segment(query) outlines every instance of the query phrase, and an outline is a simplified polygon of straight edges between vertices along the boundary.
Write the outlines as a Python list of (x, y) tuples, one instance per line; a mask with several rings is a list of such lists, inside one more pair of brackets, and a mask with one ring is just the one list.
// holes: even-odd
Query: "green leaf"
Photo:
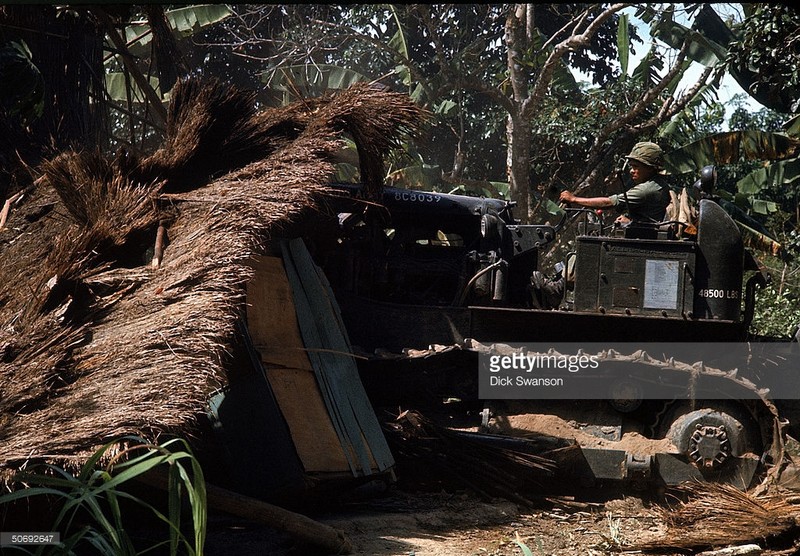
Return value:
[(232, 15), (233, 12), (224, 4), (212, 4), (208, 5), (195, 5), (169, 10), (165, 14), (170, 25), (174, 29), (182, 36), (187, 36), (197, 33), (205, 28), (221, 21)]
[(627, 75), (630, 48), (629, 25), (629, 20), (628, 15), (623, 13), (619, 17), (617, 36), (617, 45), (622, 74)]
[(509, 199), (510, 188), (510, 184), (507, 182), (500, 182), (490, 181), (489, 183), (493, 186), (496, 191), (505, 199)]
[(686, 27), (676, 22), (670, 17), (661, 17), (654, 19), (651, 29), (651, 36), (657, 38), (676, 50), (680, 50), (685, 40), (690, 42), (690, 47), (687, 54), (688, 58), (705, 66), (715, 66), (724, 61), (727, 54), (727, 48), (712, 40), (700, 32)]
[(416, 164), (398, 169), (390, 173), (387, 177), (392, 183), (411, 189), (426, 191), (435, 191), (441, 180), (441, 167), (424, 164)]
[(796, 115), (790, 119), (784, 126), (787, 134), (791, 136), (796, 136), (800, 135), (800, 115)]
[(778, 161), (753, 171), (737, 182), (736, 188), (739, 193), (750, 196), (760, 194), (763, 190), (775, 187), (779, 188), (795, 183), (800, 176), (800, 159), (790, 159), (792, 160)]
[(556, 65), (553, 74), (552, 85), (555, 90), (562, 92), (578, 92), (578, 85), (574, 75), (567, 65), (562, 61)]
[[(165, 16), (177, 40), (187, 37), (223, 20), (232, 15), (232, 11), (224, 4), (212, 4), (210, 5), (193, 5), (166, 11)], [(134, 56), (143, 57), (149, 56), (149, 44), (153, 37), (148, 24), (135, 24), (125, 27), (125, 37), (129, 50)]]
[(26, 119), (33, 119), (41, 116), (44, 105), (44, 80), (39, 70), (33, 62), (29, 49), (24, 41), (12, 41), (0, 47), (0, 108), (11, 114), (17, 114)]
[(336, 163), (336, 171), (334, 181), (344, 183), (348, 183), (355, 182), (357, 177), (359, 174), (359, 168), (348, 163)]
[(411, 73), (408, 66), (400, 64), (396, 66), (393, 71), (396, 76), (397, 76), (404, 85), (409, 86), (411, 85), (412, 79)]
[(513, 541), (521, 550), (523, 554), (523, 556), (534, 556), (533, 553), (529, 547), (521, 541), (517, 539), (513, 540)]
[[(111, 99), (117, 102), (127, 102), (128, 98), (128, 89), (130, 89), (130, 96), (133, 103), (142, 103), (146, 101), (146, 97), (136, 83), (132, 79), (126, 81), (124, 72), (111, 72), (105, 74), (106, 89)], [(159, 82), (158, 78), (154, 76), (150, 76), (149, 81), (154, 90), (159, 91)]]
[(438, 114), (443, 115), (449, 114), (457, 105), (454, 101), (448, 100), (444, 100), (436, 105), (435, 105), (434, 109), (434, 113)]
[(25, 489), (16, 491), (0, 496), (0, 505), (14, 502), (18, 500), (40, 496), (46, 496), (67, 497), (69, 496), (62, 491), (54, 488), (30, 487)]
[(757, 214), (766, 215), (773, 213), (777, 211), (777, 204), (771, 201), (760, 199), (753, 199), (751, 203), (753, 212)]
[(203, 545), (205, 537), (206, 521), (207, 494), (202, 469), (196, 459), (190, 457), (189, 461), (192, 467), (192, 477), (190, 477), (186, 470), (182, 465), (178, 464), (179, 473), (187, 488), (195, 533), (195, 543), (197, 554), (203, 554)]
[(408, 47), (403, 27), (397, 13), (396, 7), (392, 5), (389, 6), (393, 18), (397, 26), (397, 30), (388, 43), (389, 47), (393, 49), (404, 59), (409, 59)]
[[(168, 502), (169, 519), (171, 523), (181, 523), (181, 510), (182, 486), (178, 476), (177, 463), (169, 466), (168, 479), (168, 489), (169, 493)], [(175, 532), (171, 530), (169, 539), (170, 543), (170, 554), (173, 555), (177, 554), (178, 540), (178, 536)]]
[(286, 93), (292, 96), (299, 94), (303, 96), (317, 96), (325, 91), (333, 89), (345, 89), (358, 82), (369, 81), (364, 75), (355, 71), (338, 66), (319, 64), (321, 65), (299, 65), (280, 67), (271, 72), (262, 74), (261, 79), (270, 89)]
[(422, 84), (417, 84), (413, 91), (411, 92), (410, 97), (413, 102), (419, 104), (421, 103), (425, 91)]
[(714, 134), (669, 152), (665, 156), (665, 168), (671, 174), (680, 174), (697, 171), (705, 165), (714, 164), (719, 165), (735, 163), (741, 160), (778, 160), (796, 157), (800, 150), (800, 140), (781, 133), (773, 133), (757, 131), (738, 131)]
[(652, 47), (642, 58), (632, 73), (632, 78), (638, 83), (642, 84), (643, 87), (647, 87), (660, 81), (660, 76), (659, 72), (663, 69), (663, 62), (657, 55), (655, 50)]
[[(207, 499), (202, 469), (183, 439), (172, 439), (158, 446), (147, 443), (136, 437), (125, 437), (108, 443), (93, 453), (75, 477), (55, 466), (40, 466), (48, 474), (28, 473), (18, 478), (31, 486), (0, 497), (0, 505), (13, 503), (30, 497), (47, 496), (50, 503), (61, 502), (58, 513), (49, 529), (62, 532), (62, 546), (58, 547), (58, 554), (69, 555), (81, 554), (88, 544), (99, 553), (120, 556), (133, 556), (154, 550), (170, 542), (160, 543), (138, 553), (126, 531), (120, 499), (128, 500), (150, 510), (159, 519), (168, 525), (171, 537), (171, 554), (184, 554), (195, 556), (202, 554), (206, 528), (206, 515)], [(126, 482), (152, 470), (160, 464), (168, 464), (173, 471), (173, 478), (170, 482), (171, 518), (165, 516), (149, 504), (120, 489)], [(180, 495), (185, 491), (191, 508), (194, 531), (193, 542), (186, 539), (181, 530), (179, 509), (185, 501)], [(107, 458), (112, 446), (126, 447), (125, 455), (142, 453), (106, 470), (96, 467), (102, 459)], [(6, 510), (0, 506), (0, 515)], [(130, 445), (134, 440), (142, 443)]]
[(560, 205), (553, 201), (549, 199), (543, 199), (544, 208), (547, 213), (554, 215), (560, 215), (564, 213), (564, 209)]

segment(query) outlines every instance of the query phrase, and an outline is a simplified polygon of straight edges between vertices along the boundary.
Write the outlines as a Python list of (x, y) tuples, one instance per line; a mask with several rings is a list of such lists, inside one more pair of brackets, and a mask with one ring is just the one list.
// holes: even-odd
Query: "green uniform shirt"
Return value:
[(616, 194), (609, 197), (616, 208), (628, 212), (628, 216), (632, 221), (647, 222), (661, 222), (665, 220), (667, 206), (670, 202), (669, 187), (660, 175), (653, 179), (634, 186), (624, 194)]

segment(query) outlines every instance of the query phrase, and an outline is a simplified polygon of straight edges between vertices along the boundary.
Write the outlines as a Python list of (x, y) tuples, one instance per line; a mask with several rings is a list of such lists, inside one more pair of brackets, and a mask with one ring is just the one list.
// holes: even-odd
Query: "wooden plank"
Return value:
[(282, 243), (285, 269), (292, 289), (301, 333), (323, 397), (337, 433), (347, 454), (352, 453), (356, 456), (350, 460), (354, 475), (370, 475), (374, 470), (383, 471), (394, 465), (394, 461), (372, 407), (361, 382), (333, 294), (324, 276), (313, 261), (301, 238)]
[(330, 418), (316, 382), (316, 377), (313, 371), (300, 369), (266, 368), (267, 377), (289, 428), (296, 450), (306, 472), (322, 473), (329, 472), (347, 472), (351, 469)]
[(281, 259), (277, 257), (260, 257), (253, 264), (255, 273), (247, 288), (247, 316), (249, 333), (254, 346), (259, 353), (268, 380), (280, 410), (287, 424), (296, 450), (306, 472), (320, 473), (329, 472), (349, 472), (350, 466), (322, 397), (312, 365), (306, 353), (298, 326), (291, 289)]
[(292, 293), (281, 258), (264, 256), (256, 259), (252, 264), (255, 274), (247, 286), (247, 318), (248, 328), (253, 342), (266, 364), (272, 367), (279, 366), (314, 371), (305, 351), (297, 320)]

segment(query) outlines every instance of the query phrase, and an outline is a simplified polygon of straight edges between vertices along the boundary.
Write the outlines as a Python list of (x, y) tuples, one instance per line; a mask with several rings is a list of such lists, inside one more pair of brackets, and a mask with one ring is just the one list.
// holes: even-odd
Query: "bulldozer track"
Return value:
[[(692, 384), (701, 376), (727, 381), (753, 394), (754, 399), (758, 400), (765, 414), (769, 416), (769, 423), (759, 420), (759, 426), (770, 435), (762, 458), (766, 471), (755, 490), (761, 493), (776, 484), (785, 459), (785, 449), (786, 437), (785, 428), (786, 422), (782, 419), (776, 406), (769, 398), (769, 390), (758, 386), (746, 377), (740, 376), (738, 369), (725, 370), (705, 365), (702, 361), (690, 363), (669, 358), (655, 358), (642, 349), (627, 354), (610, 349), (592, 353), (578, 352), (582, 355), (591, 355), (601, 361), (635, 365), (639, 367), (651, 368), (655, 371), (685, 373)], [(509, 355), (523, 351), (527, 355), (563, 355), (553, 350), (541, 354), (506, 344), (492, 343), (483, 343), (467, 338), (459, 348), (483, 354)]]

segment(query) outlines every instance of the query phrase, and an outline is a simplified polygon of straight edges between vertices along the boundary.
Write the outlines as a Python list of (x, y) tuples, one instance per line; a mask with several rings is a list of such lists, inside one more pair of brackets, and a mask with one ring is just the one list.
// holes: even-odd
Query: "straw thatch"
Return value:
[[(268, 249), (270, 240), (289, 231), (320, 207), (325, 185), (335, 173), (332, 157), (341, 147), (342, 132), (370, 145), (360, 147), (362, 172), (373, 177), (388, 149), (419, 124), (424, 114), (404, 96), (361, 84), (335, 95), (255, 113), (252, 96), (214, 81), (187, 80), (177, 85), (170, 110), (167, 136), (160, 150), (142, 159), (122, 152), (111, 160), (94, 152), (66, 152), (45, 163), (34, 188), (0, 233), (0, 454), (0, 468), (8, 472), (30, 461), (81, 461), (86, 452), (118, 436), (134, 434), (155, 440), (161, 433), (189, 434), (198, 414), (203, 411), (208, 394), (225, 383), (227, 358), (243, 308), (246, 281), (253, 275), (247, 261)], [(149, 264), (159, 224), (166, 226), (169, 242), (160, 268)]]
[(470, 489), (484, 499), (504, 498), (529, 507), (540, 505), (545, 501), (538, 494), (543, 483), (551, 479), (556, 469), (556, 463), (547, 457), (548, 443), (544, 442), (538, 453), (491, 442), (481, 435), (467, 433), (440, 426), (416, 411), (406, 410), (382, 426), (393, 453), (398, 457), (404, 476), (438, 490), (446, 485)]
[(755, 495), (726, 484), (693, 482), (682, 485), (673, 489), (677, 502), (662, 508), (662, 517), (668, 527), (664, 535), (660, 538), (626, 548), (643, 550), (692, 549), (723, 546), (754, 542), (763, 542), (788, 533), (797, 533), (800, 508), (791, 502), (784, 494), (778, 493)]

